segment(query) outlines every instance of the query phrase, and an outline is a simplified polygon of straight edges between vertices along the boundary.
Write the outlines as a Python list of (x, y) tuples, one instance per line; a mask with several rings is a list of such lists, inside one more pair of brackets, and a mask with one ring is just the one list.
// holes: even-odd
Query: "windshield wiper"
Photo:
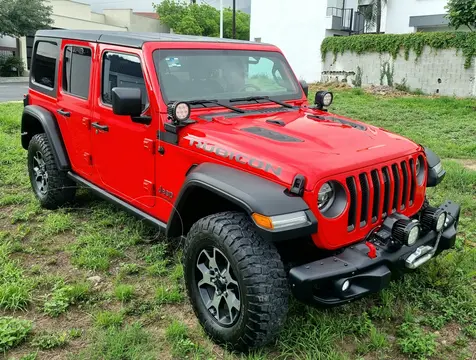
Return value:
[(245, 111), (241, 109), (225, 104), (222, 103), (216, 100), (198, 99), (200, 100), (195, 100), (187, 101), (190, 105), (201, 104), (203, 105), (208, 103), (217, 105), (223, 107), (227, 108), (235, 112), (241, 113), (245, 113)]
[(249, 96), (251, 97), (235, 98), (229, 100), (230, 102), (253, 101), (259, 102), (257, 101), (261, 100), (266, 100), (272, 102), (273, 102), (287, 108), (293, 108), (293, 105), (288, 104), (284, 102), (271, 98), (268, 96)]

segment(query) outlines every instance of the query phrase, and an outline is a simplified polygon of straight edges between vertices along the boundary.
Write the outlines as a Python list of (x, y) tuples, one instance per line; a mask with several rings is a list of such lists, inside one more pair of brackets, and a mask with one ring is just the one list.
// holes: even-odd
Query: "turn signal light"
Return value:
[(253, 219), (258, 226), (268, 229), (273, 229), (274, 227), (271, 218), (257, 213), (253, 213), (252, 216)]

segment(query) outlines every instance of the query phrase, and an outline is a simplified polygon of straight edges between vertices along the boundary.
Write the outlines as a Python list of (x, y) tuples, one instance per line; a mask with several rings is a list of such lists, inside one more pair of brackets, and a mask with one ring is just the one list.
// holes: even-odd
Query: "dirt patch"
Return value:
[(472, 159), (458, 159), (454, 161), (456, 161), (461, 164), (467, 169), (474, 171), (476, 171), (476, 160)]

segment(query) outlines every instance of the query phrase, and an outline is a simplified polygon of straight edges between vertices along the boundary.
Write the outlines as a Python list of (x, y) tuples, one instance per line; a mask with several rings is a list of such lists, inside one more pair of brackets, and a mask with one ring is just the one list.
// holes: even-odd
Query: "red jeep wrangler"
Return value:
[(393, 278), (410, 269), (415, 269), (442, 251), (454, 246), (460, 206), (448, 200), (438, 207), (431, 207), (425, 199), (426, 188), (436, 186), (445, 175), (439, 158), (430, 150), (402, 137), (373, 126), (326, 112), (333, 99), (331, 92), (317, 92), (314, 106), (308, 107), (306, 83), (298, 81), (280, 50), (271, 45), (221, 39), (158, 34), (50, 30), (37, 32), (34, 44), (30, 83), (22, 119), (22, 145), (28, 152), (28, 169), (34, 193), (44, 208), (53, 209), (73, 201), (77, 183), (163, 230), (168, 238), (186, 238), (183, 253), (185, 280), (190, 301), (203, 327), (215, 341), (240, 349), (259, 346), (271, 341), (282, 325), (287, 312), (289, 291), (304, 303), (323, 306), (342, 304), (385, 288)]

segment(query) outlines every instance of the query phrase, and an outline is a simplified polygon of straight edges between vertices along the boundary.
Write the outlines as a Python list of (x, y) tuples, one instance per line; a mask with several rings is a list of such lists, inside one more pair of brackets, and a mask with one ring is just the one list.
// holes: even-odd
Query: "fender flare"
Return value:
[(21, 136), (22, 146), (24, 149), (28, 149), (29, 142), (33, 136), (39, 133), (38, 128), (38, 124), (34, 123), (37, 121), (46, 135), (51, 146), (56, 164), (60, 170), (66, 171), (71, 169), (70, 163), (57, 121), (54, 115), (48, 110), (36, 105), (29, 105), (24, 108), (21, 123)]
[(305, 228), (291, 229), (287, 231), (274, 232), (257, 227), (261, 235), (274, 241), (288, 240), (292, 231), (294, 237), (309, 235), (317, 231), (317, 221), (309, 207), (301, 197), (288, 194), (285, 187), (264, 178), (233, 168), (212, 163), (202, 163), (191, 170), (188, 175), (177, 198), (167, 226), (167, 236), (178, 224), (181, 205), (185, 203), (188, 196), (198, 188), (206, 189), (220, 196), (241, 208), (249, 215), (255, 212), (266, 216), (274, 216), (302, 211), (306, 212), (310, 222)]

